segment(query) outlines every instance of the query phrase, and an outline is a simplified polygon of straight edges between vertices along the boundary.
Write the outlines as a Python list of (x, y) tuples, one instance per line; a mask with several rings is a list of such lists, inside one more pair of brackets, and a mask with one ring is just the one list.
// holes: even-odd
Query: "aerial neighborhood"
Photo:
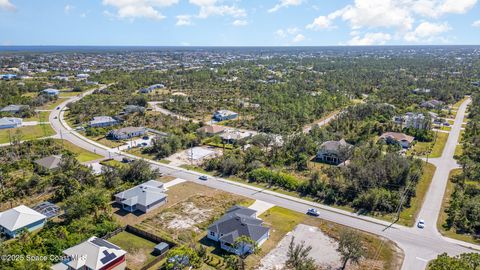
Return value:
[(209, 269), (284, 269), (305, 270), (328, 269), (470, 269), (466, 268), (434, 268), (442, 262), (465, 265), (478, 255), (480, 171), (480, 96), (479, 91), (480, 49), (474, 46), (456, 47), (384, 47), (174, 48), (104, 48), (96, 50), (86, 47), (66, 50), (0, 53), (0, 255), (12, 254), (20, 258), (34, 256), (45, 260), (1, 260), (0, 269), (106, 270)]

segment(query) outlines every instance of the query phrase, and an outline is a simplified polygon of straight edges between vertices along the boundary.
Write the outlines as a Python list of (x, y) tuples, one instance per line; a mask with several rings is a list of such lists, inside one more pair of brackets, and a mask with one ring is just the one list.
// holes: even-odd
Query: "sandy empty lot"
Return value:
[(295, 237), (295, 243), (305, 242), (306, 246), (311, 246), (310, 256), (315, 259), (318, 265), (323, 269), (330, 269), (328, 268), (336, 269), (341, 266), (341, 259), (340, 255), (336, 250), (338, 246), (337, 242), (322, 232), (319, 228), (302, 224), (298, 224), (292, 232), (290, 232), (278, 243), (277, 247), (268, 253), (261, 261), (261, 265), (257, 270), (278, 270), (283, 269), (287, 258), (288, 247), (291, 241), (292, 237)]

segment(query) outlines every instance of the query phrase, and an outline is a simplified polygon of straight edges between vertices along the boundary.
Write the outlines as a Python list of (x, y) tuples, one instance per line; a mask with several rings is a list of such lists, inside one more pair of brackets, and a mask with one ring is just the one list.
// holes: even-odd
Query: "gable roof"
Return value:
[(247, 236), (256, 242), (262, 238), (269, 230), (269, 228), (262, 225), (263, 221), (254, 217), (256, 211), (251, 209), (239, 206), (234, 206), (228, 210), (223, 216), (208, 227), (208, 230), (216, 233), (220, 235), (220, 240), (228, 243), (233, 244), (238, 237)]
[(45, 168), (49, 169), (53, 169), (58, 168), (62, 158), (60, 155), (52, 155), (36, 160), (35, 159), (35, 163)]
[(119, 247), (107, 241), (97, 237), (93, 236), (86, 241), (81, 243), (77, 245), (64, 250), (64, 254), (72, 258), (72, 260), (65, 263), (74, 269), (79, 269), (85, 266), (91, 269), (100, 269), (114, 260), (128, 253)]
[(14, 231), (22, 228), (36, 222), (47, 218), (46, 216), (24, 205), (21, 205), (14, 208), (5, 211), (0, 213), (0, 226), (1, 226), (13, 232)]
[(199, 131), (204, 132), (208, 134), (215, 134), (220, 133), (224, 131), (225, 131), (226, 127), (217, 125), (206, 125), (196, 130)]
[(414, 137), (407, 135), (403, 133), (393, 132), (386, 132), (379, 137), (384, 139), (389, 138), (394, 139), (397, 141), (406, 141), (409, 143), (413, 142), (414, 138)]
[(145, 206), (147, 206), (164, 198), (168, 196), (164, 192), (163, 183), (155, 180), (150, 180), (150, 181), (143, 183), (125, 191), (119, 193), (115, 195), (115, 197), (121, 199), (123, 204), (131, 206), (138, 204)]
[(344, 139), (339, 140), (341, 141), (327, 141), (321, 144), (320, 149), (327, 151), (335, 152), (339, 151), (339, 150), (341, 147), (348, 148), (352, 147), (352, 145), (347, 143)]

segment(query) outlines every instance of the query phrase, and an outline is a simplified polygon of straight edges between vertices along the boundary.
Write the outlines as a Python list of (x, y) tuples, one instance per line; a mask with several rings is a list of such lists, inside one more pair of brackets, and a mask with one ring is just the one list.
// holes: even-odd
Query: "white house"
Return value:
[(97, 117), (93, 117), (93, 118), (88, 124), (89, 127), (105, 127), (112, 126), (120, 123), (119, 122), (119, 121), (109, 116), (95, 116)]
[(24, 205), (21, 205), (14, 208), (5, 211), (0, 213), (0, 232), (6, 235), (11, 238), (15, 237), (24, 230), (33, 231), (39, 229), (43, 227), (46, 221), (47, 217), (44, 215)]

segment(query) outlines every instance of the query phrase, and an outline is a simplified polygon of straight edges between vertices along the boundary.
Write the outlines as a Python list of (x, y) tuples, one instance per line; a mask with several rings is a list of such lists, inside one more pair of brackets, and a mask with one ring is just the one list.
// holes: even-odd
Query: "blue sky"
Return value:
[(476, 0), (75, 0), (0, 0), (0, 45), (92, 45), (201, 46), (288, 46), (434, 44), (480, 44), (480, 2)]

